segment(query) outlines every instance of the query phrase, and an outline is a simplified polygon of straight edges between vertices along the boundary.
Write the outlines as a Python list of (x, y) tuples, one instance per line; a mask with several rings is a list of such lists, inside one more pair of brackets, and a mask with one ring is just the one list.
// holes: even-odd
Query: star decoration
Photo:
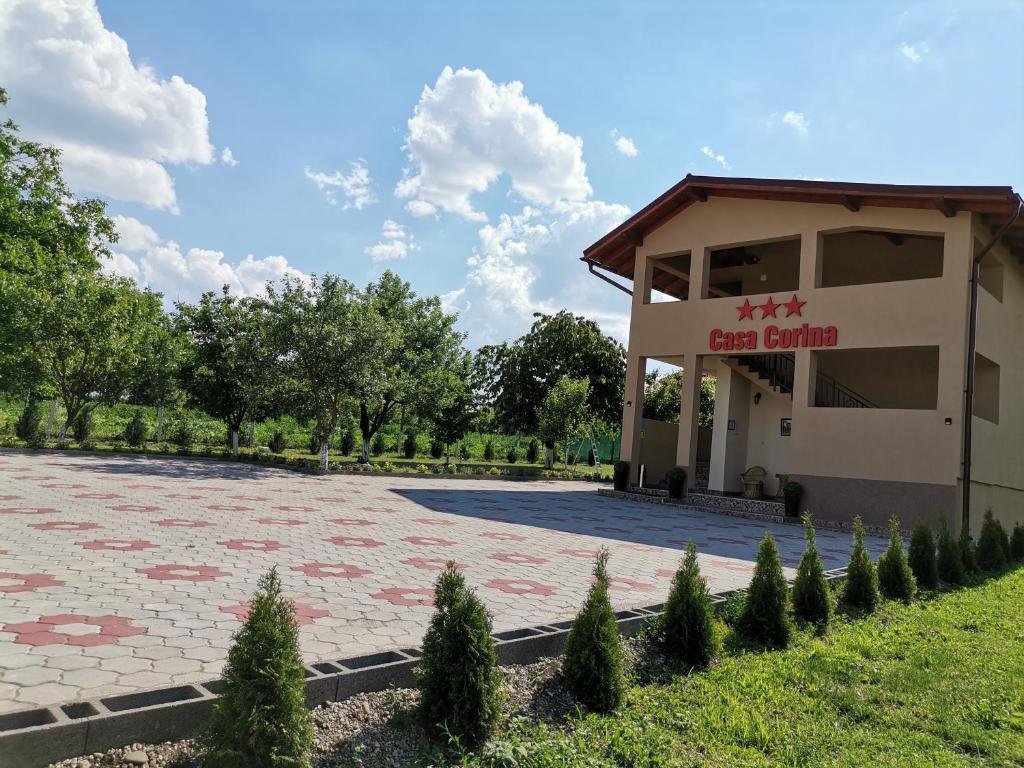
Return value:
[(797, 296), (794, 292), (792, 299), (790, 301), (780, 305), (786, 308), (786, 317), (789, 317), (793, 315), (802, 316), (801, 308), (806, 304), (806, 301), (799, 301)]
[(753, 314), (756, 307), (750, 303), (749, 299), (745, 299), (744, 304), (738, 307), (739, 315), (739, 320), (748, 319), (754, 320)]
[(775, 318), (778, 308), (783, 305), (776, 304), (770, 296), (766, 303), (760, 306), (762, 313), (762, 320), (769, 317)]

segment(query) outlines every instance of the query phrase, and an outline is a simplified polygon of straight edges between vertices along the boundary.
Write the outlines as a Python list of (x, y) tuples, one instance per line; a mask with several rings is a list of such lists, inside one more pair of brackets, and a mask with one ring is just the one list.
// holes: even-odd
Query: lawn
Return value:
[(666, 675), (655, 683), (632, 686), (625, 707), (610, 716), (587, 715), (559, 724), (516, 723), (483, 755), (465, 759), (468, 766), (531, 768), (543, 766), (996, 766), (1024, 765), (1024, 570), (1020, 569), (979, 586), (948, 593), (908, 606), (888, 602), (875, 617), (840, 621), (824, 639), (801, 632), (789, 651), (729, 655), (709, 671), (688, 675)]

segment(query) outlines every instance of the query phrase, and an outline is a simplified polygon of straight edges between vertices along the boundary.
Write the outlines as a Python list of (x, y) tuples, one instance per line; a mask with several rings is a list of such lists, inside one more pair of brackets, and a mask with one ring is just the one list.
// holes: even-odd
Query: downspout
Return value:
[(980, 264), (984, 257), (1016, 222), (1021, 214), (1024, 201), (1018, 194), (1016, 200), (1017, 204), (1016, 209), (1012, 216), (974, 256), (972, 266), (966, 371), (963, 440), (963, 489), (961, 530), (969, 530), (970, 522), (970, 515), (973, 409), (975, 389), (975, 363), (977, 339), (977, 325), (978, 293), (980, 282)]
[(596, 263), (586, 258), (581, 259), (587, 263), (590, 273), (602, 280), (617, 288), (632, 297), (633, 294), (632, 290), (616, 282), (605, 275), (595, 271)]

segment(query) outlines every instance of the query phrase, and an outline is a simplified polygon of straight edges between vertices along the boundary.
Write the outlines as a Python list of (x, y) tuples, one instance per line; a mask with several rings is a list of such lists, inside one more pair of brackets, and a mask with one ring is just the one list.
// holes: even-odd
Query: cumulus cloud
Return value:
[(230, 147), (224, 147), (220, 153), (220, 160), (221, 164), (231, 167), (237, 166), (239, 162), (234, 156)]
[(915, 64), (919, 63), (925, 55), (929, 54), (929, 48), (926, 43), (910, 44), (904, 42), (899, 45), (899, 51), (902, 56), (909, 61)]
[(561, 131), (557, 123), (546, 115), (543, 108), (526, 98), (522, 82), (494, 83), (482, 70), (444, 68), (433, 87), (425, 86), (408, 124), (405, 147), (410, 165), (394, 190), (397, 197), (408, 200), (407, 207), (416, 216), (430, 215), (439, 210), (462, 216), (473, 221), (486, 221), (486, 215), (473, 207), (471, 196), (485, 191), (504, 174), (508, 176), (513, 191), (530, 204), (551, 204), (560, 200), (585, 200), (592, 192), (583, 160), (581, 139)]
[(616, 149), (620, 154), (630, 158), (635, 158), (638, 154), (638, 150), (635, 144), (631, 139), (620, 134), (617, 129), (613, 129), (610, 134)]
[(782, 123), (791, 127), (801, 134), (807, 134), (809, 130), (809, 122), (802, 112), (788, 111), (781, 118)]
[(236, 263), (230, 263), (222, 251), (195, 247), (184, 250), (173, 240), (163, 241), (152, 228), (131, 217), (115, 216), (114, 221), (120, 235), (119, 241), (114, 245), (112, 254), (103, 266), (105, 272), (130, 277), (142, 286), (161, 292), (168, 304), (178, 300), (193, 301), (205, 291), (218, 290), (226, 284), (233, 293), (240, 295), (260, 295), (264, 293), (266, 283), (276, 281), (286, 276), (305, 278), (304, 274), (290, 265), (285, 257), (277, 255), (258, 258), (251, 254)]
[(318, 189), (322, 191), (331, 205), (341, 205), (342, 210), (354, 209), (359, 210), (378, 201), (372, 190), (372, 181), (369, 170), (361, 159), (351, 163), (349, 174), (338, 171), (331, 173), (326, 173), (305, 168), (305, 176), (315, 183)]
[(94, 0), (8, 0), (0, 5), (0, 81), (9, 92), (11, 114), (29, 136), (62, 148), (65, 177), (77, 189), (177, 213), (178, 208), (173, 182), (165, 164), (211, 164), (214, 160), (214, 149), (209, 139), (205, 95), (178, 75), (163, 79), (150, 67), (133, 63), (126, 41), (105, 27)]
[(419, 246), (412, 235), (408, 233), (402, 225), (390, 219), (386, 219), (382, 225), (381, 240), (373, 246), (367, 247), (364, 251), (375, 262), (404, 259), (413, 251), (419, 250)]
[(728, 169), (730, 167), (724, 155), (716, 153), (710, 146), (705, 145), (700, 148), (700, 152), (707, 157), (715, 161), (724, 168)]

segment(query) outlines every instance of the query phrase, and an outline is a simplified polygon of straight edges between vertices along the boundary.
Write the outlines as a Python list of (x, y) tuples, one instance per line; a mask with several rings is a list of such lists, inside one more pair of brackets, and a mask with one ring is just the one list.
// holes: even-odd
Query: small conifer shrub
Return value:
[(286, 440), (284, 434), (281, 430), (275, 430), (268, 444), (268, 448), (272, 453), (279, 454), (283, 452), (286, 446)]
[(621, 703), (625, 690), (625, 664), (615, 616), (609, 597), (610, 579), (607, 572), (608, 551), (602, 547), (596, 558), (593, 582), (584, 603), (569, 629), (562, 670), (563, 676), (570, 690), (589, 709), (600, 712), (612, 711)]
[(201, 740), (205, 753), (203, 759), (204, 768), (309, 768), (313, 737), (310, 716), (305, 704), (305, 674), (299, 649), (298, 634), (292, 602), (282, 597), (280, 580), (275, 568), (260, 579), (257, 591), (253, 596), (245, 623), (235, 636), (223, 674), (224, 689)]
[(131, 419), (125, 427), (124, 436), (125, 442), (132, 447), (140, 447), (144, 445), (147, 437), (148, 429), (143, 413), (141, 409), (136, 409)]
[(40, 402), (34, 398), (30, 398), (15, 425), (15, 433), (17, 437), (30, 445), (35, 445), (42, 440), (41, 423), (42, 416)]
[(788, 600), (788, 586), (784, 576), (776, 544), (770, 534), (766, 532), (759, 547), (755, 568), (742, 613), (736, 625), (739, 634), (751, 641), (770, 647), (783, 648), (788, 645), (791, 629), (787, 614)]
[(913, 531), (908, 551), (908, 561), (918, 586), (924, 589), (934, 589), (938, 584), (938, 573), (935, 544), (931, 531), (928, 525), (922, 522)]
[(1002, 568), (1006, 562), (1006, 552), (1008, 545), (1004, 544), (1006, 537), (1005, 532), (1000, 523), (994, 518), (991, 508), (985, 514), (976, 549), (976, 559), (978, 567), (985, 571), (996, 571)]
[(485, 444), (483, 457), (485, 461), (489, 462), (494, 460), (495, 452), (494, 445), (492, 440), (488, 440)]
[(671, 589), (660, 620), (660, 634), (666, 653), (690, 666), (697, 667), (708, 666), (718, 651), (713, 619), (714, 611), (708, 588), (701, 575), (697, 559), (697, 548), (695, 542), (689, 542), (683, 560), (673, 579)]
[(371, 444), (371, 451), (374, 456), (381, 456), (385, 451), (385, 440), (383, 432), (378, 431), (376, 435), (375, 435)]
[(890, 519), (890, 541), (887, 549), (879, 559), (877, 569), (879, 587), (882, 594), (888, 599), (899, 600), (908, 603), (912, 600), (916, 589), (915, 578), (903, 549), (902, 535), (898, 519), (894, 517)]
[(415, 459), (417, 446), (416, 445), (416, 436), (411, 430), (406, 435), (403, 446), (403, 454), (406, 459)]
[(814, 530), (810, 512), (805, 512), (803, 516), (806, 540), (806, 547), (799, 563), (797, 573), (792, 592), (792, 600), (794, 615), (799, 619), (822, 629), (826, 628), (830, 621), (833, 608), (831, 595), (820, 556), (817, 550)]
[(417, 672), (422, 697), (419, 712), (422, 724), (432, 737), (442, 739), (455, 737), (462, 746), (473, 746), (482, 742), (493, 728), (500, 714), (503, 701), (502, 678), (498, 669), (495, 642), (491, 635), (492, 621), (484, 605), (468, 585), (454, 562), (448, 562), (435, 585), (434, 612), (423, 642), (423, 656)]
[(962, 526), (958, 542), (963, 570), (964, 573), (978, 573), (978, 566), (976, 556), (976, 546), (971, 537), (967, 526)]
[(849, 607), (869, 612), (875, 611), (879, 598), (878, 579), (875, 567), (864, 543), (864, 530), (861, 518), (857, 516), (854, 522), (854, 545), (849, 561), (843, 595), (843, 600)]
[(536, 464), (539, 457), (539, 444), (538, 440), (534, 438), (529, 441), (526, 452), (526, 462), (532, 464)]
[(518, 462), (519, 458), (519, 452), (517, 447), (513, 446), (509, 448), (506, 457), (508, 464), (514, 464)]
[(95, 422), (92, 407), (84, 406), (79, 412), (71, 424), (71, 430), (73, 438), (80, 443), (88, 442), (93, 431)]
[(460, 442), (458, 451), (458, 455), (460, 460), (465, 461), (470, 458), (470, 454), (469, 449), (465, 442)]
[(432, 458), (436, 459), (440, 459), (444, 453), (444, 448), (443, 444), (436, 439), (432, 441), (430, 448), (430, 454)]
[(340, 447), (342, 456), (351, 456), (355, 447), (355, 437), (353, 432), (351, 429), (347, 429), (342, 433)]
[(1010, 540), (1010, 548), (1011, 558), (1015, 561), (1019, 561), (1024, 560), (1024, 526), (1020, 522), (1016, 522)]
[(942, 581), (948, 584), (959, 584), (963, 579), (963, 566), (959, 544), (951, 535), (945, 518), (943, 518), (941, 524), (937, 545), (937, 574)]

